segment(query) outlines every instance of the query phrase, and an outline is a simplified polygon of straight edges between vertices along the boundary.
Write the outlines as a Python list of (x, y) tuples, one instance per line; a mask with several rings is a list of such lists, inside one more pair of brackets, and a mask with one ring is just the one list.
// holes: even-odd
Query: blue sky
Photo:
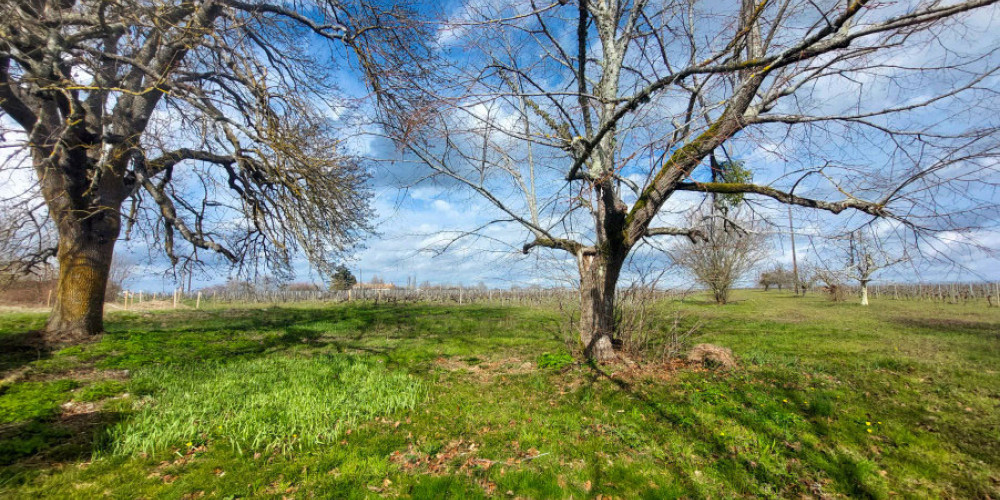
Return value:
[[(528, 232), (513, 222), (497, 224), (445, 247), (456, 235), (481, 227), (502, 215), (480, 197), (450, 182), (412, 183), (427, 172), (383, 138), (364, 133), (364, 125), (345, 142), (350, 152), (371, 159), (365, 163), (371, 171), (375, 229), (353, 253), (344, 256), (344, 262), (366, 280), (375, 275), (399, 285), (414, 277), (419, 282), (474, 285), (480, 282), (497, 287), (565, 284), (572, 280), (575, 273), (573, 261), (564, 253), (537, 251), (525, 257), (518, 249), (529, 238)], [(938, 281), (943, 280), (1000, 280), (1000, 260), (995, 253), (974, 247), (1000, 250), (1000, 232), (995, 227), (966, 234), (940, 233), (912, 255), (919, 257), (882, 274), (883, 279)], [(858, 162), (878, 150), (877, 138), (857, 136), (848, 143), (837, 140), (836, 130), (825, 137), (783, 137), (780, 130), (762, 130), (758, 135), (738, 137), (730, 153), (756, 171), (755, 178), (771, 180), (827, 157)], [(797, 241), (800, 260), (838, 268), (842, 259), (837, 243), (823, 238), (842, 229), (866, 223), (866, 216), (847, 212), (835, 216), (796, 209), (795, 218), (800, 233)], [(864, 82), (826, 81), (810, 91), (808, 104), (815, 107), (881, 105), (888, 99), (916, 98), (921, 92), (903, 92), (887, 84), (876, 71)], [(163, 255), (146, 247), (141, 239), (120, 242), (117, 252), (137, 266), (129, 287), (148, 291), (167, 290), (174, 287), (177, 279)], [(636, 253), (633, 269), (667, 268), (666, 284), (685, 287), (690, 280), (671, 269), (667, 256), (648, 245)], [(995, 10), (975, 18), (976, 45), (1000, 44), (1000, 22)], [(195, 288), (225, 281), (230, 273), (226, 266), (211, 258), (193, 279)], [(0, 196), (22, 193), (31, 184), (22, 171), (0, 173)], [(439, 31), (443, 51), (456, 58), (467, 57), (456, 48), (464, 37), (476, 35), (467, 28)], [(664, 220), (677, 221), (697, 201), (694, 194), (679, 194), (665, 208)], [(348, 96), (362, 96), (365, 92), (350, 65), (343, 65), (335, 76)], [(788, 237), (776, 227), (771, 239), (773, 263), (791, 264)], [(471, 4), (486, 5), (487, 0), (471, 0), (438, 6), (446, 18), (461, 20)], [(784, 225), (786, 216), (782, 207), (767, 202), (756, 205), (757, 211)], [(303, 257), (294, 262), (295, 281), (319, 281)], [(908, 117), (919, 123), (933, 124), (946, 109), (945, 105)], [(544, 179), (546, 195), (557, 196), (563, 187), (555, 176)], [(892, 64), (903, 65), (916, 54), (899, 51), (894, 54)], [(997, 197), (984, 186), (973, 187), (981, 197)], [(332, 125), (346, 128), (346, 117), (335, 116)], [(953, 120), (983, 119), (970, 114), (949, 117)], [(893, 231), (892, 223), (876, 223), (880, 230)], [(816, 193), (828, 193), (815, 179)], [(925, 82), (925, 91), (942, 82)], [(995, 78), (985, 84), (994, 88), (1000, 86)], [(649, 158), (637, 157), (635, 164), (640, 165)], [(928, 57), (932, 47), (919, 55)], [(626, 273), (625, 281), (636, 275)]]

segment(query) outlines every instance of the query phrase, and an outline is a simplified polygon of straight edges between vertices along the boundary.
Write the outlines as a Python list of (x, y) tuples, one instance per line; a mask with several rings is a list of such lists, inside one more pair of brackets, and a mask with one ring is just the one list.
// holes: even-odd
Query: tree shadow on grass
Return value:
[[(727, 491), (747, 495), (758, 495), (773, 487), (783, 496), (824, 496), (832, 492), (824, 490), (830, 482), (839, 490), (858, 498), (876, 498), (882, 496), (885, 483), (877, 474), (877, 467), (870, 461), (822, 444), (833, 438), (823, 415), (805, 414), (804, 430), (819, 438), (812, 443), (787, 437), (782, 425), (776, 425), (771, 415), (750, 411), (758, 402), (751, 399), (748, 391), (726, 391), (723, 398), (733, 407), (715, 411), (716, 416), (736, 423), (756, 437), (758, 448), (747, 448), (745, 443), (738, 448), (711, 423), (697, 413), (698, 403), (687, 401), (664, 405), (660, 400), (644, 393), (629, 382), (616, 377), (598, 365), (590, 364), (594, 380), (606, 380), (616, 386), (622, 394), (639, 403), (653, 416), (653, 421), (668, 427), (654, 433), (680, 433), (704, 455), (712, 459), (705, 467), (711, 467), (725, 483)], [(668, 460), (666, 466), (675, 474), (684, 490), (703, 492), (699, 482), (673, 460)], [(794, 390), (775, 395), (797, 404)], [(758, 453), (781, 458), (778, 462), (758, 459)], [(595, 483), (601, 471), (594, 469)]]
[(34, 330), (4, 335), (0, 344), (0, 379), (5, 379), (13, 375), (30, 363), (51, 357), (54, 347), (45, 344), (39, 331)]
[(397, 328), (411, 325), (413, 321), (423, 318), (447, 315), (478, 321), (500, 318), (509, 314), (509, 309), (487, 306), (449, 309), (450, 306), (425, 305), (421, 304), (384, 305), (361, 304), (357, 305), (331, 304), (327, 307), (303, 308), (277, 306), (265, 308), (239, 308), (140, 314), (134, 315), (119, 315), (108, 320), (109, 332), (118, 335), (127, 335), (137, 330), (148, 332), (176, 332), (193, 333), (226, 330), (242, 331), (251, 330), (278, 330), (296, 325), (323, 323), (341, 324), (352, 329), (368, 329), (378, 325)]
[(892, 318), (893, 322), (903, 327), (917, 329), (935, 333), (944, 333), (949, 334), (957, 332), (973, 334), (983, 334), (995, 337), (1000, 339), (1000, 323), (984, 321), (976, 321), (952, 318), (920, 317), (905, 316)]
[(48, 418), (41, 418), (0, 425), (0, 484), (15, 484), (29, 480), (32, 475), (43, 469), (47, 469), (60, 464), (89, 459), (103, 444), (107, 429), (123, 419), (124, 415), (118, 412), (94, 410)]
[[(497, 307), (446, 307), (431, 305), (383, 305), (359, 304), (312, 308), (233, 309), (159, 314), (133, 318), (117, 317), (109, 326), (103, 345), (91, 347), (86, 356), (100, 357), (98, 367), (123, 369), (136, 368), (150, 364), (172, 364), (224, 360), (235, 357), (258, 356), (288, 350), (333, 350), (339, 352), (361, 351), (386, 356), (400, 345), (417, 341), (428, 352), (443, 344), (461, 345), (465, 349), (489, 352), (494, 346), (496, 331), (505, 338), (523, 337), (521, 343), (541, 339), (548, 327), (541, 318), (538, 329), (521, 333), (523, 321), (511, 322), (511, 310)], [(493, 329), (483, 325), (496, 325)]]

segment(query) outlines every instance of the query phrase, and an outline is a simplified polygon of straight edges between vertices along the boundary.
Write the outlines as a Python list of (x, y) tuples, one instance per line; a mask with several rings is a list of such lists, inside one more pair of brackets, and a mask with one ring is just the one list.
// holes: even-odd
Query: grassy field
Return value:
[[(334, 305), (110, 314), (107, 334), (98, 341), (53, 352), (11, 351), (0, 360), (0, 497), (238, 498), (447, 497), (587, 498), (873, 497), (1000, 498), (1000, 310), (977, 306), (877, 300), (869, 307), (755, 291), (737, 293), (738, 302), (721, 308), (696, 300), (662, 305), (664, 317), (679, 308), (688, 322), (703, 322), (695, 341), (730, 346), (741, 360), (739, 369), (712, 372), (676, 364), (633, 368), (622, 365), (550, 367), (567, 353), (558, 312), (542, 308)], [(43, 325), (42, 313), (0, 313), (0, 343), (9, 344), (21, 333)]]

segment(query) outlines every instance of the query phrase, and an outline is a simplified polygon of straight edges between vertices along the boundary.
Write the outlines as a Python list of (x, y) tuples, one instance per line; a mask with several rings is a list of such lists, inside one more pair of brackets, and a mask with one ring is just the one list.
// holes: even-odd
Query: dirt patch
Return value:
[(69, 419), (74, 417), (74, 416), (98, 412), (102, 406), (102, 402), (90, 402), (70, 401), (61, 405), (62, 412), (60, 417), (63, 419)]
[(693, 347), (687, 356), (688, 361), (700, 364), (707, 368), (716, 368), (729, 369), (737, 366), (736, 359), (731, 349), (711, 344), (703, 343)]
[(45, 382), (66, 379), (71, 379), (83, 383), (108, 380), (112, 380), (123, 381), (128, 379), (130, 375), (130, 370), (101, 370), (90, 368), (79, 369), (52, 373), (34, 373), (30, 372), (26, 373), (20, 381)]
[[(624, 364), (606, 365), (604, 371), (608, 377), (630, 384), (634, 382), (651, 380), (666, 381), (673, 379), (680, 371), (708, 371), (702, 364), (690, 361), (684, 358), (672, 358), (666, 361), (656, 362), (635, 362)], [(579, 385), (578, 383), (569, 385), (572, 389)]]
[(464, 371), (483, 381), (488, 381), (498, 376), (515, 375), (529, 373), (536, 369), (535, 363), (517, 358), (510, 357), (493, 360), (482, 360), (478, 358), (452, 358), (439, 357), (434, 362), (435, 366), (443, 370), (451, 372)]

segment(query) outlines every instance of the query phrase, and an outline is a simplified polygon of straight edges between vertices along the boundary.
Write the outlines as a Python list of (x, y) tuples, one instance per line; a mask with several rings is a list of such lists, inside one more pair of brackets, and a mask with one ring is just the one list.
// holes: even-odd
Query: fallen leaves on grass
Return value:
[(456, 440), (448, 443), (438, 453), (430, 454), (421, 452), (411, 443), (405, 452), (397, 450), (390, 454), (390, 461), (400, 466), (408, 472), (438, 475), (457, 473), (464, 473), (469, 474), (471, 470), (479, 469), (486, 470), (497, 464), (508, 466), (515, 466), (546, 455), (533, 448), (520, 452), (519, 447), (515, 446), (516, 455), (505, 459), (494, 460), (473, 456), (479, 451), (477, 443), (461, 440)]
[(515, 357), (510, 357), (493, 360), (478, 360), (474, 364), (455, 358), (447, 358), (442, 356), (435, 359), (435, 364), (438, 368), (450, 372), (466, 372), (482, 382), (488, 382), (497, 377), (503, 378), (508, 375), (515, 375), (529, 373), (535, 370), (534, 363), (522, 360)]

